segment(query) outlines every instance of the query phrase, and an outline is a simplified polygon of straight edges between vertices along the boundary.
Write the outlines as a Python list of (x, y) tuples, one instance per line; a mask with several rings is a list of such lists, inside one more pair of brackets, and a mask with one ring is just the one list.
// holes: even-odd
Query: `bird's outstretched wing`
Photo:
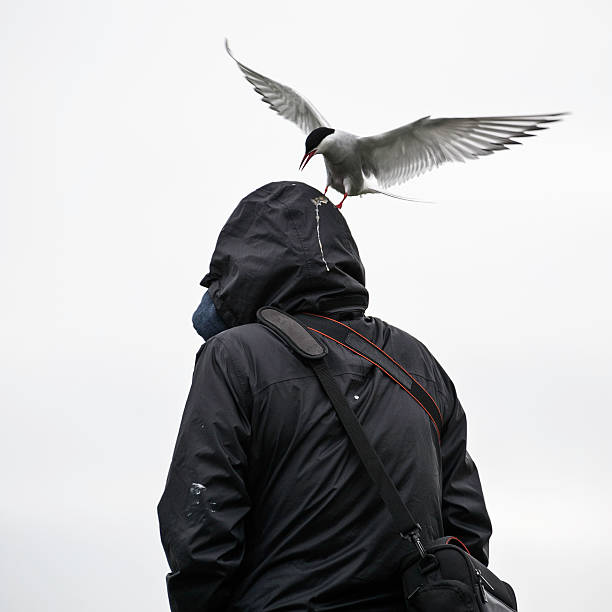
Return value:
[(445, 162), (473, 159), (505, 149), (514, 144), (523, 144), (513, 139), (534, 136), (531, 132), (546, 129), (546, 124), (559, 121), (564, 112), (544, 115), (430, 119), (426, 117), (391, 131), (358, 140), (365, 177), (373, 176), (383, 188), (406, 181), (438, 166)]
[(295, 123), (298, 127), (308, 134), (318, 127), (329, 127), (329, 123), (324, 118), (308, 100), (291, 88), (258, 73), (252, 70), (237, 60), (232, 53), (229, 47), (227, 38), (225, 42), (226, 49), (231, 58), (235, 61), (249, 82), (253, 85), (255, 90), (269, 106), (283, 117)]

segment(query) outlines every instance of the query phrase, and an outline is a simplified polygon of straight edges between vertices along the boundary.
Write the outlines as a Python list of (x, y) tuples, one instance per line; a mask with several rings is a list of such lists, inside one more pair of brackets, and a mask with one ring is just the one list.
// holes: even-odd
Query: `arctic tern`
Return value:
[(531, 132), (546, 129), (545, 124), (556, 122), (567, 113), (461, 118), (442, 118), (432, 119), (428, 116), (390, 131), (369, 137), (361, 137), (332, 128), (318, 110), (305, 98), (291, 88), (252, 70), (235, 58), (225, 39), (226, 50), (264, 101), (281, 116), (293, 122), (307, 134), (305, 145), (306, 150), (300, 166), (301, 171), (316, 154), (323, 155), (327, 172), (326, 194), (329, 186), (345, 196), (336, 207), (340, 208), (347, 197), (371, 193), (378, 193), (410, 201), (417, 201), (366, 185), (366, 179), (373, 178), (382, 189), (407, 181), (446, 162), (474, 159), (508, 148), (507, 145), (522, 144), (513, 139), (534, 136)]

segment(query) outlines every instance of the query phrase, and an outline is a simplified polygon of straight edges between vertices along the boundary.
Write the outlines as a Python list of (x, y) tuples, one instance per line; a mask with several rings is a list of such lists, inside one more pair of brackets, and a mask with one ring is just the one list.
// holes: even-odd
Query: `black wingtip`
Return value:
[(561, 112), (557, 113), (551, 113), (545, 116), (548, 117), (550, 117), (542, 120), (538, 123), (549, 123), (561, 121), (564, 116), (568, 116), (571, 115), (571, 112)]

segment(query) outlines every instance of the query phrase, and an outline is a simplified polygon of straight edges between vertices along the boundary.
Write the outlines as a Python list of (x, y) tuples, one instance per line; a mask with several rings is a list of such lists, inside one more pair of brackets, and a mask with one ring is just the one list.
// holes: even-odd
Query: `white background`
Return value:
[(0, 5), (0, 96), (1, 404), (0, 608), (4, 611), (166, 611), (165, 564), (154, 511), (163, 486), (199, 342), (189, 323), (218, 233), (237, 202), (254, 188), (273, 180), (301, 180), (324, 187), (323, 161), (316, 157), (302, 175), (296, 170), (303, 153), (303, 134), (265, 108), (222, 48), (225, 35), (244, 63), (305, 93), (336, 127), (367, 136), (425, 116), (459, 116), (570, 111), (574, 114), (521, 146), (472, 163), (446, 166), (396, 189), (401, 194), (435, 201), (433, 205), (416, 205), (376, 196), (349, 199), (343, 208), (366, 265), (373, 314), (402, 327), (426, 343), (455, 381), (470, 421), (470, 450), (479, 466), (493, 523), (492, 568), (516, 586), (522, 611), (603, 609), (612, 555), (610, 551), (611, 264), (610, 111), (612, 104), (611, 10), (609, 1), (555, 2), (258, 2), (5, 0)]

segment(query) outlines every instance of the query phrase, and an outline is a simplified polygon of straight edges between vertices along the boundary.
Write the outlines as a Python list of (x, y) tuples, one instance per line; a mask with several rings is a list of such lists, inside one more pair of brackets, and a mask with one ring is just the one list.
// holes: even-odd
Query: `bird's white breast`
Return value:
[(336, 130), (334, 133), (326, 137), (320, 144), (318, 148), (318, 152), (323, 154), (332, 164), (339, 164), (351, 157), (354, 157), (358, 152), (357, 137), (348, 133)]
[(324, 155), (328, 176), (328, 182), (335, 189), (341, 193), (348, 193), (353, 196), (361, 193), (364, 187), (364, 180), (357, 137), (348, 133), (336, 130), (334, 133), (324, 139), (317, 150)]

